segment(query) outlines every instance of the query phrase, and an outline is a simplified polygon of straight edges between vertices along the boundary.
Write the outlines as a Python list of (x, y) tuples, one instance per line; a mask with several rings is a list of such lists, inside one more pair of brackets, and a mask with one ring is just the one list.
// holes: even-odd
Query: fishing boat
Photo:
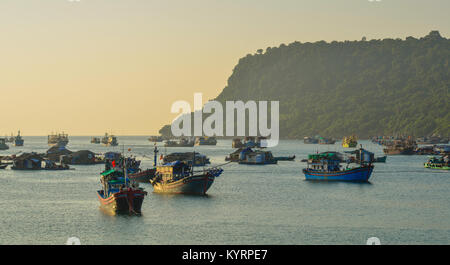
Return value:
[(334, 153), (320, 154), (313, 154), (308, 156), (307, 167), (303, 170), (306, 180), (329, 181), (340, 181), (363, 182), (368, 182), (374, 167), (371, 163), (373, 156), (370, 152), (362, 151), (361, 153), (363, 158), (357, 167), (349, 168), (349, 162), (345, 168), (341, 165), (340, 166), (341, 161)]
[(100, 138), (96, 137), (92, 137), (91, 139), (91, 143), (96, 144), (100, 144), (101, 142)]
[(21, 137), (20, 132), (21, 131), (18, 131), (18, 135), (15, 137), (14, 141), (14, 145), (18, 147), (21, 146), (25, 145), (24, 144), (24, 139)]
[(335, 144), (336, 141), (330, 138), (320, 137), (319, 136), (318, 144), (326, 145), (330, 145)]
[(48, 145), (51, 146), (65, 146), (67, 145), (69, 141), (68, 134), (60, 133), (61, 134), (56, 134), (48, 135)]
[(405, 140), (395, 140), (388, 144), (383, 150), (383, 152), (387, 155), (412, 155), (416, 153), (417, 145), (415, 141), (411, 139), (407, 139)]
[(431, 157), (424, 165), (425, 168), (433, 169), (450, 170), (449, 156), (447, 155), (448, 156), (438, 158), (436, 157)]
[(216, 145), (217, 143), (217, 141), (215, 137), (196, 137), (195, 144), (196, 146), (207, 145)]
[(102, 189), (97, 191), (97, 195), (102, 209), (112, 215), (124, 214), (133, 215), (141, 215), (141, 208), (145, 197), (147, 193), (144, 189), (139, 187), (137, 183), (128, 178), (126, 172), (117, 171), (115, 168), (101, 173), (101, 179)]
[(108, 133), (105, 133), (105, 135), (102, 139), (102, 141), (101, 141), (103, 145), (108, 146), (118, 146), (118, 144), (117, 137), (113, 135), (109, 135)]
[(6, 144), (6, 140), (5, 139), (1, 139), (0, 137), (0, 150), (8, 150), (9, 148), (10, 147)]
[(345, 137), (343, 138), (342, 143), (342, 147), (347, 148), (354, 148), (356, 147), (358, 143), (356, 137), (357, 136), (351, 135), (353, 136)]
[(277, 164), (278, 160), (274, 158), (274, 157), (270, 151), (255, 150), (255, 151), (250, 148), (247, 148), (242, 150), (239, 154), (239, 158), (237, 162), (240, 164), (253, 165), (262, 165), (273, 164)]
[(193, 147), (195, 143), (194, 140), (185, 138), (181, 138), (181, 139), (177, 141), (173, 140), (169, 140), (165, 141), (164, 147)]
[(273, 158), (277, 161), (294, 161), (296, 156), (294, 155), (292, 156), (283, 156), (275, 157)]
[(417, 144), (423, 145), (430, 144), (432, 145), (437, 144), (446, 144), (450, 141), (448, 140), (450, 139), (442, 137), (438, 135), (431, 135), (433, 136), (429, 136), (421, 137), (417, 138)]
[(161, 136), (150, 136), (148, 140), (151, 142), (161, 142), (163, 141), (163, 137)]
[(161, 166), (157, 166), (155, 177), (150, 182), (153, 186), (155, 194), (156, 193), (185, 194), (200, 195), (205, 195), (217, 176), (218, 178), (224, 170), (220, 168), (211, 168), (202, 170), (197, 172), (193, 170), (193, 167), (183, 162), (177, 161)]
[(305, 136), (304, 139), (304, 144), (317, 144), (319, 143), (319, 139), (316, 137), (311, 137)]

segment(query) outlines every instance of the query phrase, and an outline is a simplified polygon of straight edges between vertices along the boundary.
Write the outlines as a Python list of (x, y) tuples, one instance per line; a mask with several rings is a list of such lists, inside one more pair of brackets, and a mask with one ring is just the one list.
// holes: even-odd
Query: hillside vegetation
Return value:
[(317, 135), (339, 137), (351, 134), (360, 136), (403, 134), (421, 136), (435, 133), (447, 137), (450, 133), (450, 81), (449, 76), (450, 40), (440, 36), (439, 32), (433, 31), (428, 35), (419, 39), (409, 37), (404, 40), (398, 39), (391, 39), (360, 41), (302, 43), (298, 42), (258, 51), (240, 59), (221, 94), (215, 99), (221, 102), (241, 100), (280, 100), (280, 135), (285, 138), (300, 138), (307, 135)]

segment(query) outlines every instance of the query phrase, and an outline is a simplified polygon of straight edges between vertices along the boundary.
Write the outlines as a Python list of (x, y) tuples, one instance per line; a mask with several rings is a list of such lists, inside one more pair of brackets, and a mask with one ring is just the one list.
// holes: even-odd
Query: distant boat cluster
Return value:
[[(104, 164), (105, 168), (100, 174), (101, 189), (96, 192), (102, 209), (111, 214), (123, 214), (140, 215), (143, 202), (147, 193), (138, 183), (146, 183), (151, 184), (155, 193), (206, 195), (216, 178), (223, 174), (223, 167), (229, 163), (238, 163), (242, 165), (265, 165), (276, 164), (280, 161), (295, 161), (296, 155), (276, 156), (263, 145), (265, 137), (232, 138), (231, 147), (236, 149), (226, 157), (224, 165), (204, 167), (211, 165), (210, 159), (198, 152), (175, 152), (159, 156), (159, 151), (155, 143), (164, 141), (163, 147), (182, 147), (191, 148), (195, 146), (217, 146), (217, 139), (213, 137), (204, 137), (169, 139), (165, 139), (161, 136), (151, 136), (148, 141), (155, 142), (153, 152), (153, 167), (146, 169), (141, 169), (141, 161), (132, 156), (128, 157), (118, 152), (110, 152), (99, 154), (87, 150), (71, 151), (66, 146), (69, 142), (69, 137), (66, 133), (50, 134), (48, 140), (49, 149), (43, 154), (32, 152), (0, 157), (0, 169), (4, 169), (11, 165), (11, 170), (69, 170), (71, 165), (87, 165)], [(433, 144), (432, 146), (419, 146), (412, 137), (373, 137), (371, 142), (385, 146), (383, 150), (386, 155), (382, 157), (375, 157), (374, 153), (364, 149), (361, 144), (357, 149), (358, 142), (355, 134), (342, 138), (342, 147), (351, 149), (342, 153), (329, 151), (320, 153), (310, 154), (302, 160), (307, 165), (302, 170), (306, 180), (319, 181), (339, 181), (368, 182), (373, 172), (376, 163), (386, 163), (387, 155), (435, 155), (423, 164), (425, 168), (434, 169), (449, 170), (449, 152), (448, 139), (434, 137), (417, 139), (422, 143)], [(118, 141), (116, 136), (106, 133), (103, 138), (94, 137), (90, 140), (92, 144), (102, 144), (106, 146), (118, 146)], [(304, 138), (304, 144), (334, 144), (338, 141), (331, 138), (314, 136)], [(19, 132), (13, 139), (0, 139), (0, 148), (7, 151), (6, 143), (14, 141), (17, 146), (23, 145), (24, 141)], [(203, 169), (196, 170), (199, 166)]]

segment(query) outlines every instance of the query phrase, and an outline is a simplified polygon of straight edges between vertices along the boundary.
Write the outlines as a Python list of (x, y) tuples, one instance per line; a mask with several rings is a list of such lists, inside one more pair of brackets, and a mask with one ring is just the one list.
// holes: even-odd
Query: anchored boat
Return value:
[(51, 146), (65, 146), (67, 145), (69, 141), (68, 134), (60, 133), (61, 134), (56, 134), (48, 135), (48, 145)]
[(195, 141), (195, 145), (197, 146), (204, 145), (216, 145), (217, 143), (217, 141), (215, 137), (197, 137)]
[(154, 192), (159, 193), (184, 194), (205, 195), (213, 183), (216, 177), (220, 176), (223, 171), (221, 168), (211, 168), (200, 171), (194, 171), (192, 166), (180, 161), (174, 161), (176, 162), (169, 163), (162, 166), (158, 166), (155, 176), (150, 182), (153, 186)]
[(342, 142), (342, 146), (345, 148), (354, 148), (356, 147), (358, 143), (356, 137), (357, 136), (351, 135), (353, 136), (345, 137), (343, 138)]
[(178, 141), (170, 140), (165, 141), (164, 147), (193, 147), (195, 143), (194, 140), (190, 139), (182, 138)]
[(115, 215), (120, 214), (137, 215), (141, 215), (141, 208), (145, 197), (148, 193), (141, 188), (136, 183), (127, 177), (126, 171), (123, 172), (112, 169), (101, 173), (101, 179), (102, 189), (97, 191), (97, 195), (101, 205), (100, 207), (109, 214)]
[(436, 157), (431, 157), (424, 165), (425, 168), (436, 169), (446, 170), (450, 170), (449, 155), (438, 158)]
[(117, 137), (113, 135), (108, 135), (108, 133), (105, 133), (105, 135), (102, 139), (102, 141), (101, 141), (103, 145), (108, 146), (118, 146), (118, 144)]
[(21, 137), (20, 132), (21, 131), (18, 131), (18, 135), (15, 137), (14, 141), (14, 145), (17, 146), (23, 146), (24, 144), (24, 139)]
[(8, 150), (9, 148), (10, 147), (6, 144), (6, 140), (5, 139), (1, 139), (0, 137), (0, 150)]
[(314, 154), (308, 156), (307, 167), (303, 170), (306, 180), (335, 181), (368, 182), (374, 167), (371, 163), (373, 159), (373, 154), (364, 150), (360, 152), (362, 156), (361, 163), (357, 167), (349, 168), (349, 163), (345, 169), (340, 165), (341, 161), (334, 153)]

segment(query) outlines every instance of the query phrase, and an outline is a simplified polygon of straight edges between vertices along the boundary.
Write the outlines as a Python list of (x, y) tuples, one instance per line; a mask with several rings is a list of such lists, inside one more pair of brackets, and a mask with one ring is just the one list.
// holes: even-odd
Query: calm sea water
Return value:
[[(69, 237), (79, 237), (82, 244), (311, 244), (364, 244), (369, 237), (378, 237), (382, 244), (450, 244), (450, 172), (429, 170), (422, 168), (427, 156), (389, 156), (386, 164), (376, 164), (370, 184), (307, 182), (301, 171), (305, 166), (300, 160), (317, 151), (343, 151), (339, 144), (326, 146), (305, 145), (300, 141), (281, 141), (278, 147), (271, 149), (275, 156), (296, 155), (296, 162), (281, 162), (277, 165), (254, 166), (231, 164), (224, 166), (224, 174), (217, 179), (205, 197), (153, 194), (151, 184), (142, 184), (149, 193), (143, 204), (143, 217), (109, 216), (100, 211), (95, 191), (100, 188), (99, 175), (104, 166), (72, 166), (76, 170), (49, 172), (29, 172), (6, 170), (0, 170), (1, 191), (0, 196), (0, 244), (64, 244)], [(153, 145), (144, 137), (118, 137), (119, 142), (143, 160), (143, 168), (151, 167)], [(213, 164), (222, 164), (226, 155), (232, 152), (231, 141), (220, 140), (215, 147), (202, 146), (194, 149), (209, 156)], [(0, 151), (0, 155), (11, 154), (21, 151), (45, 152), (48, 148), (45, 137), (25, 137), (25, 147), (12, 147), (7, 151)], [(87, 149), (97, 152), (123, 149), (90, 144), (90, 137), (71, 137), (68, 148), (73, 151)], [(359, 141), (366, 148), (382, 156), (382, 148), (367, 141)], [(189, 148), (162, 148), (161, 152), (189, 151)]]

